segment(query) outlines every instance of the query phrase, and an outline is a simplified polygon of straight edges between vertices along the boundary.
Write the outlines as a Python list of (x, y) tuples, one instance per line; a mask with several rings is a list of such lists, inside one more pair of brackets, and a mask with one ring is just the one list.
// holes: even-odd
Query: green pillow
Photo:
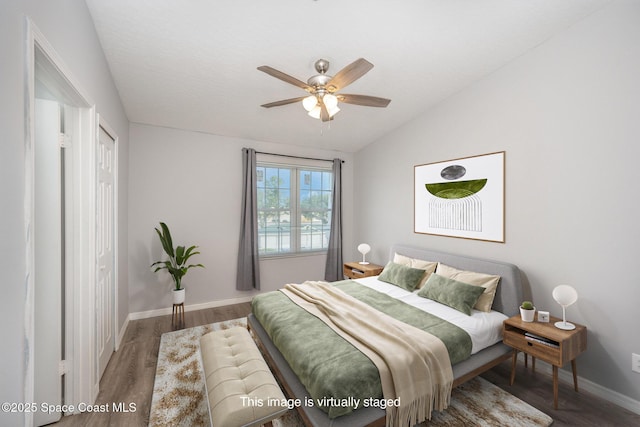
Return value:
[(466, 283), (444, 277), (434, 273), (429, 278), (422, 289), (418, 293), (418, 295), (438, 302), (446, 305), (470, 316), (473, 307), (485, 289), (483, 287), (471, 285)]
[(389, 262), (385, 267), (382, 273), (378, 278), (378, 280), (393, 284), (409, 291), (413, 291), (418, 285), (425, 274), (425, 270), (414, 268), (391, 262)]

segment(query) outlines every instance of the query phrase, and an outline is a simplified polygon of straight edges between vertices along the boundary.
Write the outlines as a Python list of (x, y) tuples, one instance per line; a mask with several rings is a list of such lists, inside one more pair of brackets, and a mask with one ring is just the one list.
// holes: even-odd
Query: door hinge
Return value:
[(60, 360), (58, 366), (58, 374), (61, 375), (65, 375), (67, 372), (67, 365), (66, 360)]
[(71, 147), (71, 138), (65, 134), (64, 133), (60, 133), (58, 139), (60, 149), (61, 148), (67, 148)]

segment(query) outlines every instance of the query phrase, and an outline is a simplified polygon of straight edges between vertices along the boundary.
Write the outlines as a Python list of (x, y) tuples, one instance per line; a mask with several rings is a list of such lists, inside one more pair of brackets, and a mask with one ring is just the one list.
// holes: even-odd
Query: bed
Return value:
[[(385, 426), (385, 410), (374, 407), (362, 407), (347, 414), (332, 418), (324, 411), (316, 407), (303, 404), (313, 398), (307, 390), (254, 313), (248, 316), (248, 324), (274, 373), (283, 386), (288, 398), (298, 399), (296, 408), (307, 426)], [(500, 279), (491, 308), (494, 316), (500, 315), (502, 319), (516, 314), (522, 298), (522, 290), (520, 272), (517, 266), (507, 263), (463, 256), (432, 250), (403, 245), (394, 245), (390, 248), (389, 261), (397, 259), (398, 254), (408, 258), (438, 262), (456, 269), (499, 276)], [(510, 357), (512, 351), (497, 338), (493, 337), (494, 343), (480, 350), (475, 349), (470, 357), (452, 365), (454, 387), (497, 365)], [(370, 285), (374, 288), (377, 286), (376, 279), (367, 278), (360, 281), (371, 281)], [(301, 343), (311, 341), (301, 336)]]

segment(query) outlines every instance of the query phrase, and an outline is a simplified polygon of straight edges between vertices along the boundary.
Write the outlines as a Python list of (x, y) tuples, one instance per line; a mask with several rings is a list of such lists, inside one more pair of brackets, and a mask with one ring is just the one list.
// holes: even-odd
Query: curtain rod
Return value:
[[(270, 153), (266, 152), (256, 151), (257, 154), (262, 154), (278, 156), (285, 157), (301, 159), (310, 160), (333, 162), (333, 160), (327, 159), (309, 157), (290, 155), (274, 153)], [(345, 161), (341, 160), (342, 163), (345, 163)]]

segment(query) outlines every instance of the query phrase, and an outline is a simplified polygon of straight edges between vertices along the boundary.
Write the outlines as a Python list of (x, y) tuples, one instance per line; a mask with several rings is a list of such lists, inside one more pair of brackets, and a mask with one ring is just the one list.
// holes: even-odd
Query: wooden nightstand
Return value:
[(360, 264), (357, 262), (349, 262), (343, 264), (343, 274), (347, 277), (353, 279), (359, 278), (379, 275), (385, 267), (375, 264), (371, 263), (367, 264)]
[[(558, 368), (571, 361), (573, 375), (574, 389), (578, 391), (576, 364), (575, 358), (587, 349), (587, 330), (585, 326), (576, 324), (576, 329), (569, 331), (559, 329), (554, 326), (554, 322), (563, 320), (550, 316), (550, 323), (532, 322), (523, 322), (519, 314), (504, 321), (503, 326), (503, 342), (513, 348), (512, 365), (510, 384), (513, 385), (515, 378), (515, 371), (517, 360), (517, 354), (520, 350), (525, 353), (525, 362), (527, 355), (532, 355), (532, 369), (535, 370), (535, 359), (538, 358), (551, 364), (553, 368), (553, 381), (554, 409), (558, 408)], [(551, 341), (551, 345), (525, 338), (525, 333), (530, 333)]]

